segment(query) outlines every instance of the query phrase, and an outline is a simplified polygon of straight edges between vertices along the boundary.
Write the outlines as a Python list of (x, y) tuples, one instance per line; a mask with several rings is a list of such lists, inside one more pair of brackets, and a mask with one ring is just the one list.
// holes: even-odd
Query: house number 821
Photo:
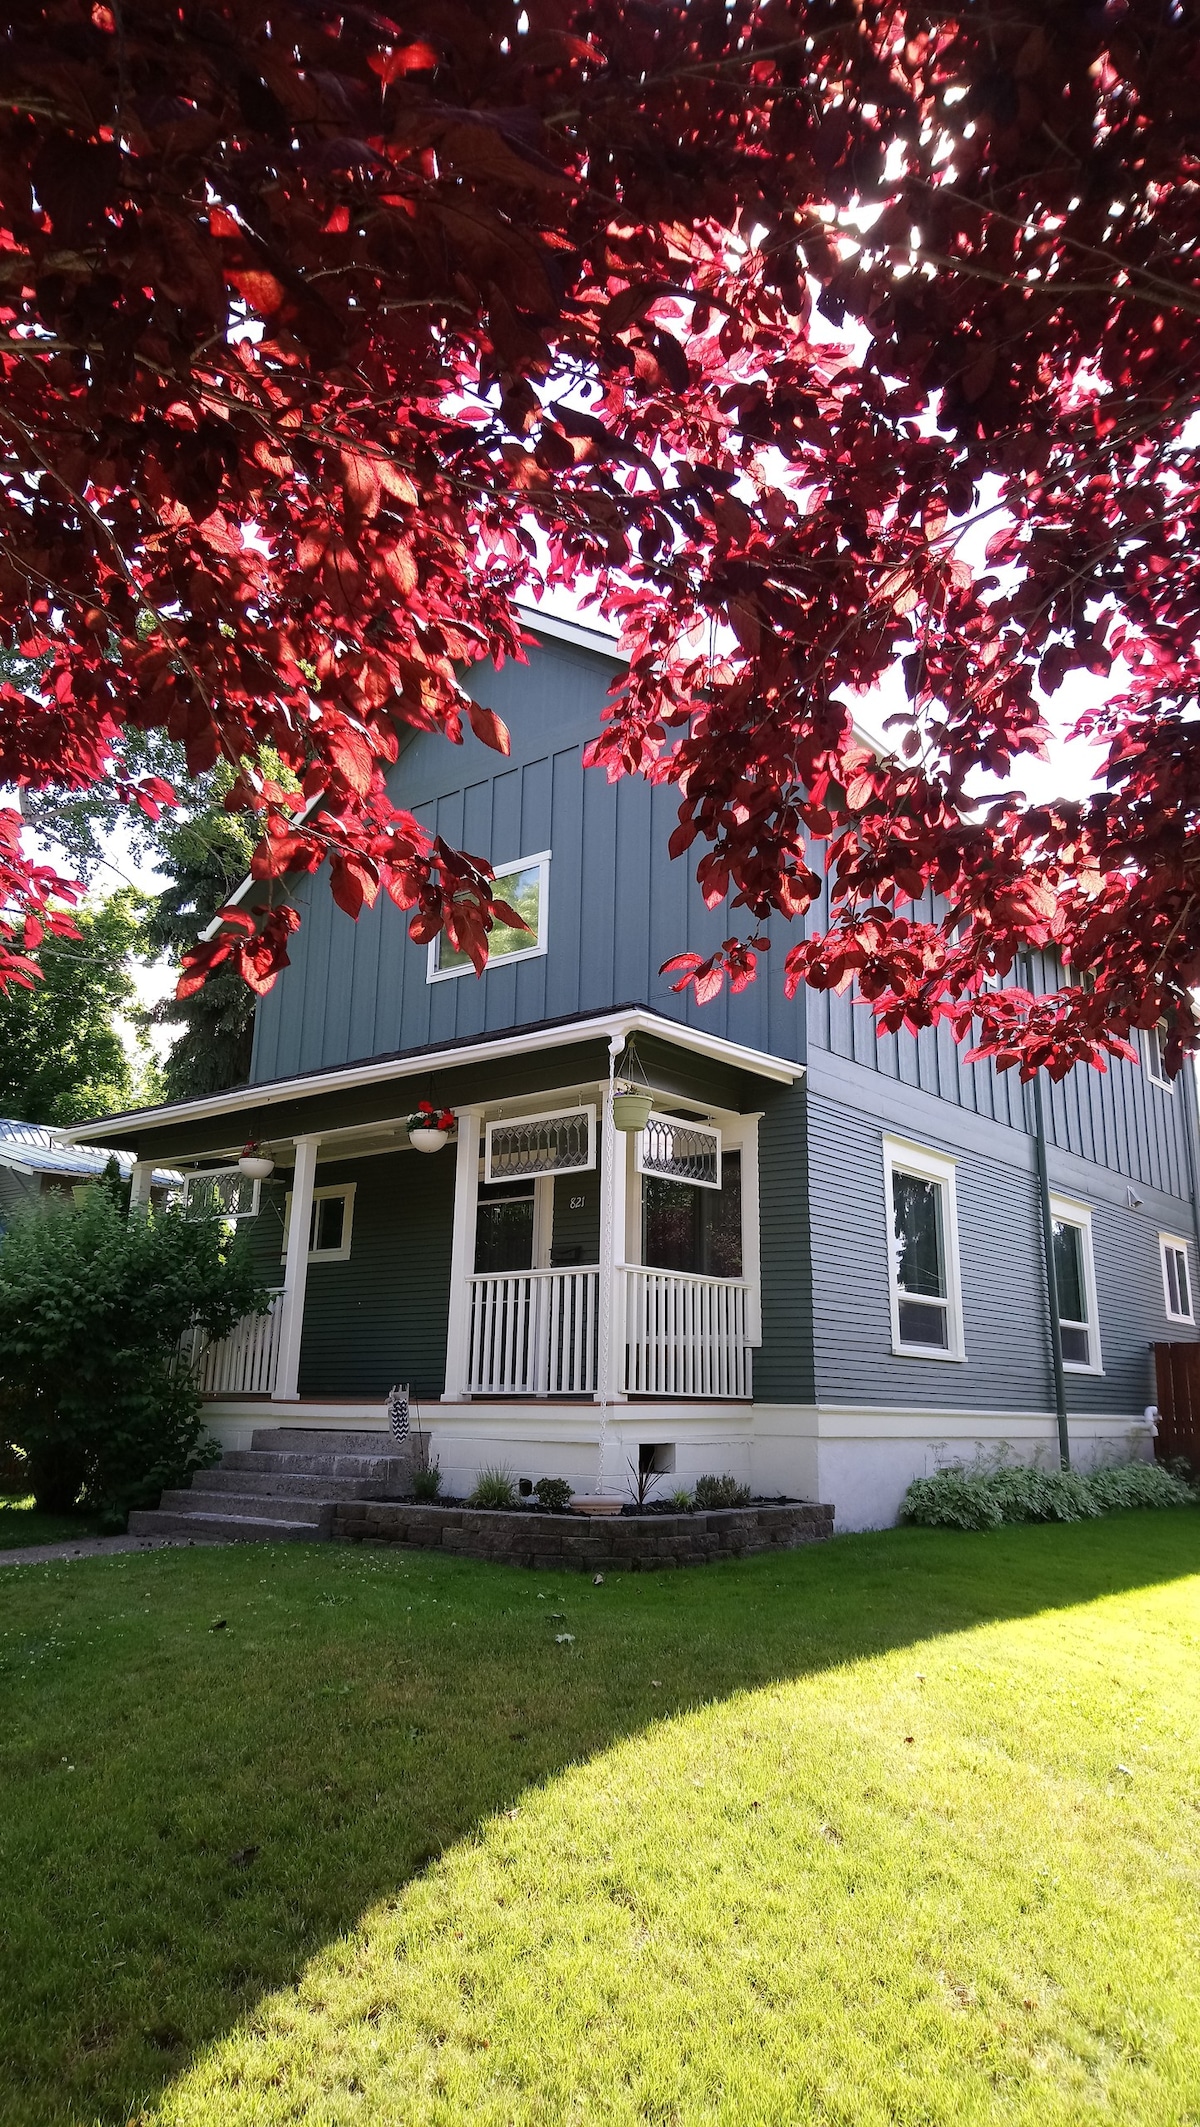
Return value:
[(570, 1209), (578, 1209), (583, 1207), (586, 1200), (584, 1195), (576, 1195), (570, 1199)]

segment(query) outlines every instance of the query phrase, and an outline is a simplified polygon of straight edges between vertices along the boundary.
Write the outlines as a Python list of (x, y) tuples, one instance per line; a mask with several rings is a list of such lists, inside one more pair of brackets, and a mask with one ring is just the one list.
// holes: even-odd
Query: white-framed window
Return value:
[(484, 1181), (489, 1185), (520, 1178), (587, 1171), (596, 1165), (596, 1109), (593, 1103), (542, 1114), (497, 1119), (487, 1124), (485, 1134)]
[[(347, 1261), (350, 1257), (356, 1183), (315, 1187), (310, 1218), (308, 1262)], [(290, 1190), (285, 1199), (282, 1257), (286, 1258), (290, 1228), (293, 1196)]]
[(1165, 1036), (1165, 1024), (1160, 1022), (1156, 1027), (1142, 1030), (1142, 1047), (1143, 1067), (1150, 1082), (1162, 1090), (1174, 1093), (1174, 1082), (1166, 1073), (1164, 1062)]
[(1163, 1282), (1165, 1311), (1169, 1321), (1191, 1325), (1195, 1322), (1189, 1267), (1189, 1254), (1187, 1241), (1177, 1236), (1159, 1233), (1159, 1242)]
[(1098, 1319), (1092, 1239), (1092, 1216), (1088, 1207), (1060, 1197), (1051, 1196), (1054, 1265), (1064, 1370), (1097, 1374), (1103, 1371)]
[(636, 1166), (641, 1175), (661, 1176), (718, 1192), (722, 1186), (722, 1143), (720, 1130), (709, 1125), (663, 1113), (654, 1113), (636, 1139)]
[(235, 1166), (195, 1170), (184, 1176), (183, 1206), (185, 1210), (203, 1214), (218, 1214), (222, 1219), (235, 1221), (258, 1216), (261, 1185), (260, 1180), (245, 1175)]
[[(497, 921), (489, 935), (487, 968), (545, 954), (548, 948), (548, 883), (551, 852), (547, 850), (495, 867), (494, 897), (508, 903), (522, 918), (526, 928), (522, 929)], [(444, 930), (429, 944), (427, 978), (430, 982), (452, 978), (475, 971), (470, 957), (452, 946)]]
[(894, 1138), (883, 1139), (893, 1351), (899, 1355), (959, 1361), (965, 1359), (960, 1284), (955, 1180), (956, 1162), (951, 1158)]

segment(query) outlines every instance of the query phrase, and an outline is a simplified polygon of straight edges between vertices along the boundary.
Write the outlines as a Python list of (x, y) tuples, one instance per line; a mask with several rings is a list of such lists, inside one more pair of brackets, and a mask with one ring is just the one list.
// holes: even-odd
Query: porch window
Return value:
[(960, 1360), (964, 1355), (959, 1281), (954, 1161), (945, 1156), (885, 1139), (893, 1350), (900, 1355)]
[(1102, 1371), (1096, 1300), (1090, 1211), (1085, 1207), (1052, 1197), (1053, 1254), (1063, 1365), (1067, 1371), (1098, 1373)]
[(643, 1264), (647, 1267), (732, 1279), (742, 1277), (742, 1218), (741, 1155), (730, 1151), (723, 1157), (721, 1187), (703, 1186), (646, 1173), (642, 1182)]
[(495, 1275), (530, 1269), (533, 1264), (536, 1197), (532, 1181), (480, 1186), (477, 1210), (475, 1273)]
[[(355, 1184), (320, 1186), (314, 1190), (310, 1218), (308, 1259), (310, 1263), (350, 1260)], [(292, 1209), (292, 1191), (286, 1194), (281, 1257), (286, 1259)]]
[(1160, 1233), (1159, 1239), (1163, 1279), (1165, 1310), (1169, 1321), (1191, 1325), (1195, 1321), (1190, 1285), (1187, 1242), (1175, 1236)]
[[(521, 917), (525, 929), (496, 922), (488, 938), (488, 956), (485, 971), (500, 962), (508, 962), (544, 955), (547, 950), (548, 875), (550, 854), (549, 850), (496, 868), (494, 880), (495, 897), (507, 903)], [(473, 963), (467, 954), (454, 947), (443, 931), (429, 945), (427, 981), (434, 981), (473, 972)]]
[(485, 1141), (485, 1178), (489, 1184), (535, 1176), (584, 1172), (595, 1165), (595, 1107), (589, 1105), (553, 1113), (495, 1121), (487, 1125)]
[(258, 1179), (245, 1176), (235, 1167), (194, 1170), (184, 1177), (184, 1210), (201, 1215), (218, 1215), (227, 1221), (257, 1216), (259, 1209), (261, 1184)]

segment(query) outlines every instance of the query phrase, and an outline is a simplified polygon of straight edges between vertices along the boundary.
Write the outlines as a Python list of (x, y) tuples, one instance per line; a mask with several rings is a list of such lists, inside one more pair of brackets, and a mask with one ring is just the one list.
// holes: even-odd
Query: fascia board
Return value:
[(140, 1127), (200, 1121), (250, 1109), (257, 1111), (299, 1099), (414, 1077), (480, 1062), (641, 1033), (781, 1084), (790, 1085), (803, 1075), (805, 1066), (750, 1049), (641, 1009), (605, 1015), (549, 1031), (535, 1026), (519, 1036), (493, 1038), (403, 1058), (390, 1059), (257, 1086), (247, 1086), (192, 1102), (128, 1113), (62, 1131), (64, 1141), (84, 1143), (104, 1133), (116, 1135), (116, 1126)]

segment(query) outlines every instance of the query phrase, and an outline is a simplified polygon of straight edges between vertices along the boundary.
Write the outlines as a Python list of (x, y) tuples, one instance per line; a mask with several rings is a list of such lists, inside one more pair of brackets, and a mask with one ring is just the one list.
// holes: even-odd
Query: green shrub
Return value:
[(720, 1476), (704, 1475), (697, 1479), (694, 1490), (694, 1503), (696, 1507), (704, 1510), (741, 1507), (750, 1504), (751, 1496), (749, 1487), (738, 1483), (732, 1475), (725, 1474)]
[(515, 1473), (505, 1465), (484, 1467), (478, 1471), (474, 1488), (468, 1500), (470, 1506), (479, 1508), (502, 1509), (514, 1507), (517, 1498)]
[(545, 1477), (538, 1480), (534, 1487), (534, 1493), (542, 1506), (554, 1512), (565, 1512), (569, 1509), (574, 1490), (569, 1482), (561, 1478)]
[(38, 1509), (62, 1514), (81, 1502), (118, 1527), (133, 1506), (155, 1503), (163, 1488), (180, 1484), (219, 1453), (202, 1423), (200, 1397), (179, 1358), (180, 1340), (195, 1326), (220, 1339), (246, 1314), (266, 1312), (268, 1301), (242, 1245), (230, 1242), (219, 1220), (191, 1218), (173, 1210), (127, 1218), (109, 1188), (90, 1187), (79, 1206), (58, 1204), (19, 1216), (0, 1241), (0, 1440), (23, 1451)]
[(685, 1487), (680, 1487), (673, 1492), (670, 1501), (671, 1506), (677, 1511), (683, 1512), (691, 1510), (694, 1504), (692, 1493)]
[(1115, 1465), (1103, 1465), (1091, 1472), (1087, 1480), (1092, 1495), (1103, 1512), (1134, 1508), (1169, 1508), (1195, 1504), (1196, 1494), (1181, 1476), (1156, 1463), (1137, 1460)]
[(1156, 1465), (1137, 1461), (1102, 1466), (1087, 1473), (1013, 1464), (998, 1456), (969, 1466), (957, 1466), (914, 1481), (906, 1490), (902, 1518), (919, 1525), (979, 1530), (1016, 1522), (1077, 1521), (1131, 1507), (1173, 1507), (1191, 1503), (1196, 1497), (1184, 1480)]
[(435, 1460), (425, 1468), (417, 1470), (413, 1479), (413, 1496), (418, 1502), (433, 1503), (437, 1498), (441, 1487), (442, 1475), (439, 1463)]

